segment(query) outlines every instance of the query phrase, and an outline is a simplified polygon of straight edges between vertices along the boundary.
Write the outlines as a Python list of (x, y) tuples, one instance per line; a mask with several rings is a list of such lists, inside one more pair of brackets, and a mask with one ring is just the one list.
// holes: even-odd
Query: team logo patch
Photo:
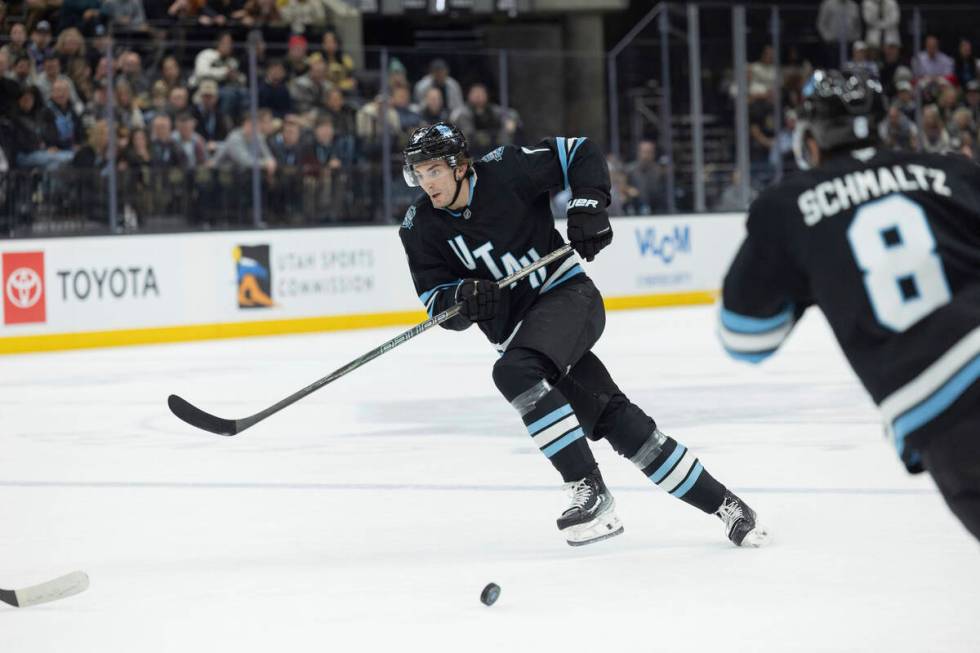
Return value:
[(501, 146), (488, 153), (481, 158), (481, 161), (486, 162), (490, 162), (494, 161), (498, 162), (502, 160), (503, 150), (504, 152), (504, 147)]
[(416, 208), (413, 204), (412, 206), (410, 206), (405, 215), (403, 221), (401, 225), (402, 228), (410, 230), (413, 228), (413, 224), (414, 218), (416, 214)]

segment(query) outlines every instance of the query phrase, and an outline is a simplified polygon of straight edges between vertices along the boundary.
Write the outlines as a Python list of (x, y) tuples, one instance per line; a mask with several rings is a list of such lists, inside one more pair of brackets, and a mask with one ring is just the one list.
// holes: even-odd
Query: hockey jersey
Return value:
[(866, 149), (832, 158), (819, 168), (799, 173), (762, 193), (749, 209), (746, 237), (724, 281), (719, 330), (725, 349), (738, 358), (758, 363), (778, 348), (807, 307), (815, 304), (823, 311), (847, 359), (882, 413), (885, 427), (909, 471), (922, 471), (918, 446), (947, 421), (978, 410), (980, 367), (980, 168), (962, 157), (878, 151)]
[[(610, 185), (607, 165), (599, 148), (588, 139), (559, 137), (546, 140), (533, 147), (506, 146), (497, 148), (472, 165), (472, 173), (463, 183), (469, 183), (469, 204), (460, 211), (434, 208), (427, 196), (420, 197), (408, 210), (399, 231), (417, 293), (431, 317), (455, 304), (455, 291), (464, 278), (500, 280), (564, 244), (564, 239), (556, 230), (550, 204), (550, 193), (565, 188), (599, 194), (608, 203)], [(533, 273), (501, 294), (501, 301), (494, 320), (478, 323), (488, 339), (501, 350), (505, 348), (527, 311), (538, 296), (584, 273), (577, 255), (573, 253)], [(465, 317), (458, 316), (441, 325), (459, 331), (471, 325)]]

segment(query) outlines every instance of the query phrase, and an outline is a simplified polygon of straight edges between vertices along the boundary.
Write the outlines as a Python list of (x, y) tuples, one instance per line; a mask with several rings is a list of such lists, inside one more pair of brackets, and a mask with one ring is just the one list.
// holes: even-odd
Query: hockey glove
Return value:
[(500, 296), (500, 288), (495, 281), (480, 279), (465, 279), (456, 288), (455, 301), (462, 303), (461, 314), (472, 322), (478, 322), (490, 320), (496, 315), (497, 307)]
[(606, 207), (606, 200), (604, 195), (594, 191), (590, 192), (578, 192), (567, 204), (567, 233), (570, 244), (577, 253), (588, 261), (592, 261), (597, 253), (612, 242), (612, 231)]

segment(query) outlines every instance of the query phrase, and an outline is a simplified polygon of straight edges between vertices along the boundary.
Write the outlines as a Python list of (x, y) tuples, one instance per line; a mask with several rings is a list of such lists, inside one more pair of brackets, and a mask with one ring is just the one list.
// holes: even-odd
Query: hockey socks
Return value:
[(664, 434), (654, 427), (653, 431), (630, 459), (650, 480), (673, 496), (709, 514), (715, 513), (722, 504), (726, 491), (725, 487), (710, 475), (695, 455), (682, 444)]
[(541, 356), (529, 350), (518, 349), (506, 352), (494, 368), (494, 380), (499, 390), (518, 412), (535, 444), (559, 472), (566, 483), (578, 481), (597, 468), (596, 462), (588, 446), (583, 429), (573, 409), (561, 392), (554, 388), (544, 379), (548, 371), (548, 361)]

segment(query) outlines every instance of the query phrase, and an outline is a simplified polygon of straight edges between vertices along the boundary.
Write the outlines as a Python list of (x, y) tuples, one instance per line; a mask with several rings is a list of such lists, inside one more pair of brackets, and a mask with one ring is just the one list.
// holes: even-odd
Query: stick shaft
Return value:
[[(462, 305), (457, 304), (398, 335), (340, 368), (251, 417), (238, 420), (238, 432), (253, 425), (351, 372), (433, 327), (438, 325), (458, 315)], [(499, 287), (503, 289), (525, 278), (534, 272), (567, 255), (572, 251), (570, 245), (566, 244), (498, 282)]]

